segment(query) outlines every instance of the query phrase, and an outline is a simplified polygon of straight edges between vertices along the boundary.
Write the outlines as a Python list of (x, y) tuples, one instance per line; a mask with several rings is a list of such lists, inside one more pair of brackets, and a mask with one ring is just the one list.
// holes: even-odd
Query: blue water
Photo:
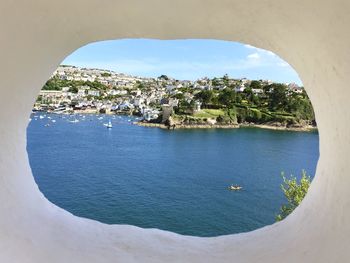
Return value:
[[(97, 116), (87, 115), (85, 120), (79, 115), (80, 123), (68, 123), (69, 116), (47, 115), (56, 120), (56, 124), (45, 118), (31, 121), (28, 127), (28, 150), (30, 162), (35, 179), (44, 195), (52, 202), (76, 215), (93, 219), (110, 224), (130, 224), (146, 228), (158, 228), (188, 235), (205, 236), (215, 236), (249, 231), (273, 223), (281, 205), (285, 200), (280, 188), (282, 170), (287, 174), (300, 175), (303, 168), (313, 177), (319, 155), (318, 133), (312, 133), (275, 131), (250, 128), (226, 130), (179, 130), (171, 131), (132, 125), (133, 118), (116, 116), (112, 117), (104, 116), (104, 120), (98, 120)], [(244, 191), (234, 192), (226, 189), (231, 184), (238, 184), (244, 187)], [(110, 131), (102, 125), (110, 119), (114, 126)], [(45, 123), (51, 123), (50, 127), (45, 127)]]

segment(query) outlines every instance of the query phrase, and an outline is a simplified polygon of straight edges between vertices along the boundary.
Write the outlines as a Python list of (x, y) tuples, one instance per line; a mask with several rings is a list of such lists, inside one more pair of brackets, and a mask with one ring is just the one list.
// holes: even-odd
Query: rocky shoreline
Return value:
[(317, 127), (311, 125), (307, 125), (298, 127), (288, 126), (278, 126), (270, 124), (260, 124), (247, 123), (243, 124), (240, 124), (240, 127), (245, 128), (255, 128), (266, 129), (284, 131), (289, 131), (308, 132), (318, 131)]
[[(247, 123), (234, 124), (212, 123), (208, 122), (204, 123), (188, 123), (174, 122), (171, 118), (170, 124), (154, 123), (143, 121), (139, 121), (132, 123), (139, 126), (148, 127), (152, 127), (170, 130), (179, 129), (226, 129), (249, 128), (256, 128), (283, 131), (313, 132), (317, 130), (317, 126), (309, 125), (308, 124), (300, 125), (289, 126), (276, 122), (267, 123), (261, 124), (251, 123), (245, 122)], [(94, 110), (89, 111), (85, 110), (83, 111), (75, 110), (73, 114), (85, 114), (90, 115), (88, 114), (111, 115), (126, 115), (124, 114), (116, 114), (112, 112), (100, 113), (98, 111)], [(73, 113), (63, 113), (66, 114), (71, 114)]]
[(163, 124), (157, 123), (150, 123), (144, 122), (140, 121), (142, 122), (134, 122), (135, 125), (137, 125), (145, 127), (154, 127), (164, 129), (172, 129), (170, 130), (177, 129), (210, 129), (214, 128), (219, 129), (231, 129), (238, 128), (241, 127), (237, 124), (226, 124), (228, 125), (222, 124), (212, 124), (214, 125), (208, 124), (179, 124), (171, 125), (171, 126)]
[(249, 128), (255, 128), (275, 130), (284, 131), (293, 131), (308, 132), (317, 131), (317, 127), (309, 125), (300, 127), (296, 127), (278, 126), (271, 124), (255, 124), (251, 123), (237, 124), (178, 124), (170, 126), (168, 125), (157, 123), (150, 123), (140, 121), (142, 122), (134, 122), (135, 125), (146, 127), (154, 127), (164, 129), (172, 129), (170, 130), (177, 129), (226, 129)]

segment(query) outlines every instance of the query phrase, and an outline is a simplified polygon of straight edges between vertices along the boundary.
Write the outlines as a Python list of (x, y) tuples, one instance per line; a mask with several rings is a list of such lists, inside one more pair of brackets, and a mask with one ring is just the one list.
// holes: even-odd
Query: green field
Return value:
[(200, 111), (195, 113), (193, 116), (195, 117), (202, 118), (215, 118), (221, 115), (221, 116), (225, 115), (225, 112), (221, 109), (204, 109)]

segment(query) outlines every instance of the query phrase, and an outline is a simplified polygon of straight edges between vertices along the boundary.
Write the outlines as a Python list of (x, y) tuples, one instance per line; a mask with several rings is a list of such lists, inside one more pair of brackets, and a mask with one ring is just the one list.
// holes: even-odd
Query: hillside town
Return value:
[[(194, 81), (184, 80), (179, 80), (163, 75), (156, 78), (149, 78), (132, 76), (107, 70), (75, 67), (62, 65), (56, 70), (40, 92), (33, 109), (35, 111), (44, 111), (60, 113), (94, 113), (117, 114), (126, 114), (142, 116), (145, 121), (151, 122), (160, 118), (163, 123), (173, 112), (186, 107), (185, 114), (202, 112), (202, 107), (209, 109), (215, 109), (231, 106), (220, 103), (220, 93), (231, 92), (230, 96), (234, 95), (235, 99), (232, 103), (244, 105), (249, 103), (247, 96), (253, 97), (253, 104), (260, 99), (266, 98), (267, 88), (274, 84), (271, 80), (262, 80), (234, 79), (226, 76), (210, 79), (206, 77)], [(303, 88), (294, 83), (283, 83), (287, 96), (305, 93)], [(213, 114), (208, 113), (208, 117)]]

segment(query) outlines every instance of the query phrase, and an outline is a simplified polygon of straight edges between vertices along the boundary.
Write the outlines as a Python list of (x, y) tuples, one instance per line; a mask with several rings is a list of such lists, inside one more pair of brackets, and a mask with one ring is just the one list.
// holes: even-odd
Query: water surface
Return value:
[[(175, 130), (171, 131), (132, 125), (133, 118), (117, 116), (112, 117), (106, 116), (101, 120), (96, 115), (78, 116), (79, 122), (75, 123), (68, 122), (69, 116), (61, 115), (47, 115), (42, 119), (33, 116), (28, 128), (28, 153), (34, 177), (40, 189), (50, 201), (76, 215), (93, 219), (110, 224), (130, 224), (146, 228), (158, 228), (188, 235), (205, 236), (215, 236), (249, 231), (273, 223), (281, 205), (285, 200), (280, 188), (281, 180), (280, 171), (300, 176), (302, 168), (313, 176), (319, 154), (317, 133), (276, 131), (250, 128), (238, 129)], [(234, 192), (226, 189), (231, 184), (238, 184), (244, 187), (244, 191)], [(114, 127), (109, 130), (102, 125), (110, 119)], [(45, 127), (48, 122), (51, 126)]]

